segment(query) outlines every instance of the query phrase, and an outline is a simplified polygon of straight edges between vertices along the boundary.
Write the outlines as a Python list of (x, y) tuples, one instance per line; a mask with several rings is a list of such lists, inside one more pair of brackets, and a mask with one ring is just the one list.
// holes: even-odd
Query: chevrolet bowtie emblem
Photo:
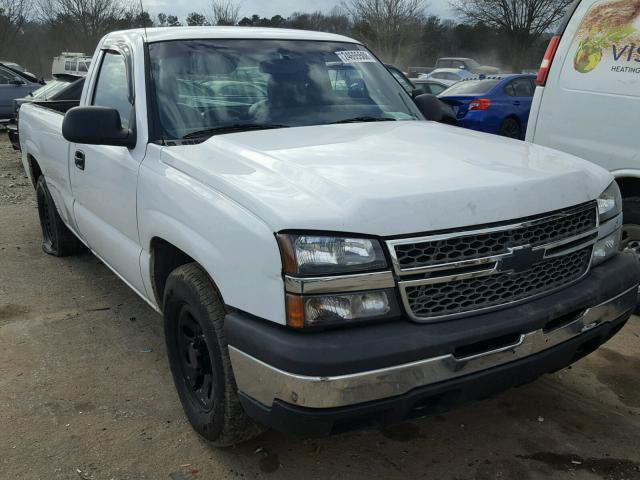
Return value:
[(498, 268), (502, 272), (507, 272), (519, 273), (528, 270), (535, 264), (543, 260), (545, 252), (544, 249), (533, 250), (531, 246), (523, 246), (521, 247), (516, 247), (511, 249), (511, 255), (503, 258), (500, 262)]

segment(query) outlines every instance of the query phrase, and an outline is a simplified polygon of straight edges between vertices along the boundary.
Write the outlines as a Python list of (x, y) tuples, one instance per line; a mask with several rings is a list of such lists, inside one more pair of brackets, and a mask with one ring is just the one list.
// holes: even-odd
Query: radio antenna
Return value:
[(146, 22), (145, 11), (143, 5), (143, 0), (140, 0), (141, 14), (141, 20), (143, 21), (143, 25), (144, 31), (145, 42), (148, 42), (147, 33)]

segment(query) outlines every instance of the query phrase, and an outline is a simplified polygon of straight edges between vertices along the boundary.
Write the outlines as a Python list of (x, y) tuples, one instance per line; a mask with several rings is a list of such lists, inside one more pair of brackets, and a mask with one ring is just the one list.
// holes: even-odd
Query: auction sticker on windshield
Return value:
[(573, 62), (573, 68), (563, 69), (563, 83), (565, 87), (577, 90), (597, 91), (625, 95), (635, 94), (640, 83), (640, 0), (604, 0), (595, 3), (583, 18), (570, 49), (567, 62)]
[(373, 63), (376, 61), (369, 52), (360, 50), (356, 50), (352, 51), (339, 51), (335, 52), (342, 62), (346, 64), (355, 63)]

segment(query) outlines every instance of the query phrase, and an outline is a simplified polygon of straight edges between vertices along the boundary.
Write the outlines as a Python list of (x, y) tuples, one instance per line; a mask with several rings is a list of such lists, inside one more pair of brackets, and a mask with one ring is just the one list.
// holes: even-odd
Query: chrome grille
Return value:
[(591, 257), (592, 247), (588, 247), (573, 253), (538, 263), (529, 270), (515, 274), (499, 274), (470, 279), (410, 287), (406, 287), (406, 297), (413, 312), (417, 317), (427, 318), (453, 315), (472, 310), (480, 310), (532, 297), (549, 290), (553, 290), (577, 280), (587, 271)]
[(476, 233), (468, 235), (462, 233), (458, 236), (396, 245), (395, 250), (398, 265), (402, 270), (417, 268), (439, 264), (457, 262), (489, 255), (494, 255), (508, 252), (509, 248), (520, 245), (538, 246), (550, 243), (587, 232), (596, 227), (596, 209), (591, 206), (586, 206), (574, 211), (570, 211), (558, 216), (549, 217), (530, 225), (516, 226), (502, 230)]
[(591, 203), (511, 224), (417, 238), (388, 240), (387, 244), (393, 260), (395, 273), (401, 278), (398, 284), (405, 308), (410, 317), (417, 321), (433, 321), (446, 319), (524, 301), (566, 286), (578, 280), (588, 272), (592, 250), (598, 235), (597, 203)]

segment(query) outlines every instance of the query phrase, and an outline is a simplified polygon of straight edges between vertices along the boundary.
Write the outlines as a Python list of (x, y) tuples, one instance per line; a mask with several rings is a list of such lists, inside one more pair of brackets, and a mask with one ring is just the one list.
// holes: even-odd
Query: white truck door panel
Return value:
[[(135, 149), (117, 146), (72, 144), (69, 153), (69, 167), (74, 199), (74, 213), (79, 231), (94, 252), (140, 293), (145, 292), (139, 266), (141, 250), (138, 233), (136, 194), (139, 167), (144, 157), (145, 147), (141, 141)], [(120, 114), (123, 128), (129, 128), (133, 122), (134, 108), (130, 102), (129, 85), (130, 76), (124, 56), (114, 51), (104, 51), (101, 56), (101, 62), (94, 90), (85, 104), (116, 108)]]
[[(136, 191), (139, 164), (126, 147), (97, 146), (72, 144), (70, 154), (71, 180), (75, 199), (74, 212), (79, 231), (93, 250), (123, 277), (140, 291), (144, 292), (138, 263), (141, 250), (139, 243), (136, 213)], [(76, 152), (83, 152), (85, 161), (84, 171), (77, 167), (74, 158)]]

